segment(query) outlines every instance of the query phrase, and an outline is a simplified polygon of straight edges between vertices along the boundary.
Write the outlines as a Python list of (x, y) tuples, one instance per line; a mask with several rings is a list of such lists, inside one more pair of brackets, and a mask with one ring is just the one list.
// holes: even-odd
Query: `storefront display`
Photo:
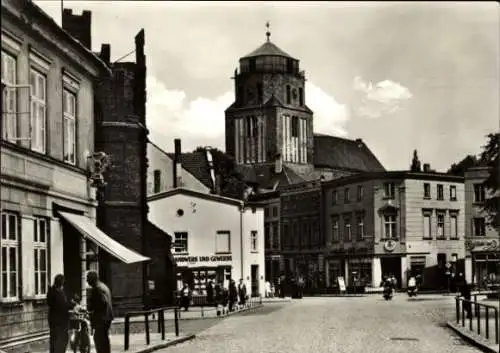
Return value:
[(222, 284), (226, 289), (231, 278), (231, 266), (218, 266), (216, 267), (199, 267), (187, 268), (189, 267), (178, 268), (177, 281), (177, 289), (180, 290), (183, 286), (186, 282), (195, 295), (206, 295), (206, 285), (210, 279), (214, 283)]
[(348, 280), (349, 285), (356, 286), (366, 286), (371, 284), (372, 280), (372, 262), (371, 258), (352, 258), (348, 260), (349, 277)]

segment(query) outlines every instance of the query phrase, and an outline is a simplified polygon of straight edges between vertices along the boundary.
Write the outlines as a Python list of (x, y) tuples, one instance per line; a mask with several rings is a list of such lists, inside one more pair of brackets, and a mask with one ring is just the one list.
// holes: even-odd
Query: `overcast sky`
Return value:
[[(232, 75), (239, 59), (265, 42), (265, 24), (268, 19), (271, 25), (271, 41), (298, 60), (307, 77), (306, 103), (315, 113), (315, 131), (350, 138), (362, 138), (387, 169), (408, 169), (414, 148), (418, 150), (421, 161), (430, 163), (433, 168), (444, 171), (453, 163), (470, 154), (478, 153), (487, 133), (499, 131), (499, 32), (499, 8), (496, 2), (425, 3), (341, 2), (221, 2), (73, 1), (65, 0), (63, 5), (79, 13), (85, 9), (92, 11), (92, 47), (97, 52), (102, 43), (111, 43), (111, 59), (117, 59), (134, 49), (134, 36), (141, 28), (145, 28), (148, 71), (147, 85), (148, 95), (147, 122), (154, 142), (169, 151), (173, 151), (173, 138), (181, 137), (183, 150), (190, 150), (199, 145), (210, 145), (224, 148), (224, 111), (234, 100)], [(38, 4), (60, 24), (60, 1), (38, 0)]]

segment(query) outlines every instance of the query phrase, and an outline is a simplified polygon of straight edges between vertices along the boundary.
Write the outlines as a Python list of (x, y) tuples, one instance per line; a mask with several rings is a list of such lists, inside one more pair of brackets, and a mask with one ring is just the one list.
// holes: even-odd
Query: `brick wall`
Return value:
[(91, 11), (83, 11), (81, 15), (75, 15), (72, 13), (72, 9), (64, 9), (62, 17), (62, 25), (63, 29), (70, 33), (73, 37), (80, 41), (87, 49), (92, 49), (91, 44)]

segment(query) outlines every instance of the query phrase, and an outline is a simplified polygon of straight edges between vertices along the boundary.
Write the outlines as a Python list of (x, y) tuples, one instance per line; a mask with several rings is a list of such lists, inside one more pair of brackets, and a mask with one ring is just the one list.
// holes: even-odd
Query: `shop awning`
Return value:
[(59, 212), (60, 215), (81, 233), (83, 237), (91, 241), (100, 248), (125, 263), (129, 264), (151, 260), (150, 259), (124, 246), (107, 235), (98, 228), (88, 217), (80, 215), (64, 212)]

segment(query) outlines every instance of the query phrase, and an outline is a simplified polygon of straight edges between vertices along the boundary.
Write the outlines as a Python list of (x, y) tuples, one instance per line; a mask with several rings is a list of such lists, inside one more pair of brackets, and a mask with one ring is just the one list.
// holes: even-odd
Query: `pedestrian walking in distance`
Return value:
[(235, 304), (238, 300), (238, 294), (235, 281), (233, 280), (231, 280), (229, 286), (229, 310), (231, 313), (234, 309), (234, 306)]
[(49, 349), (50, 353), (65, 353), (68, 343), (69, 337), (68, 333), (70, 304), (64, 291), (64, 276), (61, 274), (56, 274), (53, 285), (48, 290), (47, 296), (48, 312), (48, 320), (50, 333), (49, 344)]
[(188, 311), (191, 299), (191, 291), (187, 283), (184, 283), (183, 287), (181, 290), (181, 306), (185, 309), (183, 310)]
[(88, 304), (88, 308), (90, 315), (91, 326), (94, 331), (94, 338), (95, 348), (97, 353), (111, 353), (110, 346), (109, 331), (111, 323), (113, 319), (112, 303), (112, 299), (110, 290), (103, 282), (99, 281), (98, 274), (91, 270), (87, 275), (87, 282), (91, 288)]
[(212, 282), (212, 280), (209, 280), (206, 287), (207, 297), (207, 304), (209, 305), (213, 305), (214, 303), (214, 288)]

